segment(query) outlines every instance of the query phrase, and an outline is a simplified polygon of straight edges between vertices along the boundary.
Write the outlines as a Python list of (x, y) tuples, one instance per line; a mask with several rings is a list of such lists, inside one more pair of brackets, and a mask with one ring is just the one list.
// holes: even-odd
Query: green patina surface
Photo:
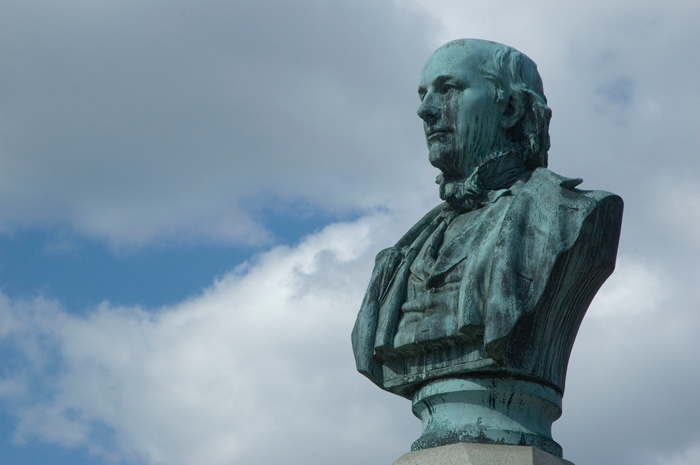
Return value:
[[(530, 394), (533, 385), (555, 392), (560, 402), (564, 389), (567, 365), (577, 330), (593, 297), (614, 268), (624, 203), (618, 196), (602, 191), (586, 191), (576, 188), (582, 181), (560, 176), (547, 169), (550, 112), (535, 63), (517, 50), (497, 43), (472, 39), (450, 42), (439, 49), (425, 62), (418, 89), (421, 102), (417, 113), (424, 123), (430, 163), (441, 171), (436, 180), (443, 203), (432, 210), (393, 246), (380, 252), (351, 338), (358, 370), (383, 389), (414, 400), (414, 413), (423, 420), (424, 434), (413, 447), (430, 447), (459, 441), (534, 445), (559, 456), (562, 452), (549, 433), (550, 424), (560, 415), (559, 407)], [(485, 386), (499, 386), (499, 397), (509, 393), (520, 399), (521, 408), (497, 409), (483, 389), (454, 393), (463, 380), (490, 380)], [(532, 430), (512, 432), (513, 419), (526, 413), (547, 423)], [(431, 392), (431, 406), (443, 391), (456, 407), (421, 410), (421, 393)], [(490, 424), (487, 435), (478, 424)]]

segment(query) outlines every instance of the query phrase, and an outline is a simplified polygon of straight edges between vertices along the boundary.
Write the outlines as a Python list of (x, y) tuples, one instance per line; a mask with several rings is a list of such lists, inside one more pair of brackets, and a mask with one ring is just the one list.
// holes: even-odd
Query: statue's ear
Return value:
[(501, 121), (502, 128), (506, 130), (516, 125), (521, 119), (524, 113), (524, 100), (522, 94), (518, 94), (508, 96), (508, 101), (504, 109)]

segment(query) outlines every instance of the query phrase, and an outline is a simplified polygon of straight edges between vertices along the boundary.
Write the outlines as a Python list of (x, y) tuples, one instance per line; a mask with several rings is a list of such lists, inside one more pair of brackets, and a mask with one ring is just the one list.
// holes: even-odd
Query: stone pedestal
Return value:
[(530, 446), (520, 446), (489, 444), (460, 443), (453, 444), (410, 452), (403, 455), (392, 465), (573, 465), (573, 463)]

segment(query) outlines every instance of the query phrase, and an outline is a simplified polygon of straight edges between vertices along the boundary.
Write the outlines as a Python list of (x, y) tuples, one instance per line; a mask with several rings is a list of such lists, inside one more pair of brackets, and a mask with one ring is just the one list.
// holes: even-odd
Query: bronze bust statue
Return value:
[[(578, 190), (581, 179), (564, 178), (547, 169), (550, 112), (535, 62), (513, 48), (488, 41), (468, 39), (450, 42), (433, 53), (424, 65), (418, 90), (421, 102), (417, 114), (423, 121), (430, 163), (441, 171), (437, 178), (442, 203), (429, 212), (393, 246), (380, 252), (351, 337), (358, 370), (381, 388), (413, 400), (415, 414), (423, 419), (423, 435), (414, 445), (413, 450), (456, 442), (477, 442), (533, 445), (561, 457), (561, 448), (551, 437), (551, 423), (560, 416), (567, 364), (577, 330), (594, 295), (614, 269), (623, 207), (621, 198), (608, 192)], [(453, 416), (456, 403), (464, 411)]]

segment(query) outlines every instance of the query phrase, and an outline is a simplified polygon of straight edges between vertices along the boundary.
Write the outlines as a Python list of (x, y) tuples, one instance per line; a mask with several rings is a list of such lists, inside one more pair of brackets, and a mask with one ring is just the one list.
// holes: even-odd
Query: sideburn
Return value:
[(456, 151), (460, 162), (460, 170), (465, 178), (470, 176), (475, 168), (479, 166), (486, 156), (492, 153), (498, 136), (497, 129), (497, 122), (491, 113), (483, 115), (474, 115), (471, 121), (460, 121), (461, 130), (458, 130), (456, 139), (457, 143)]

